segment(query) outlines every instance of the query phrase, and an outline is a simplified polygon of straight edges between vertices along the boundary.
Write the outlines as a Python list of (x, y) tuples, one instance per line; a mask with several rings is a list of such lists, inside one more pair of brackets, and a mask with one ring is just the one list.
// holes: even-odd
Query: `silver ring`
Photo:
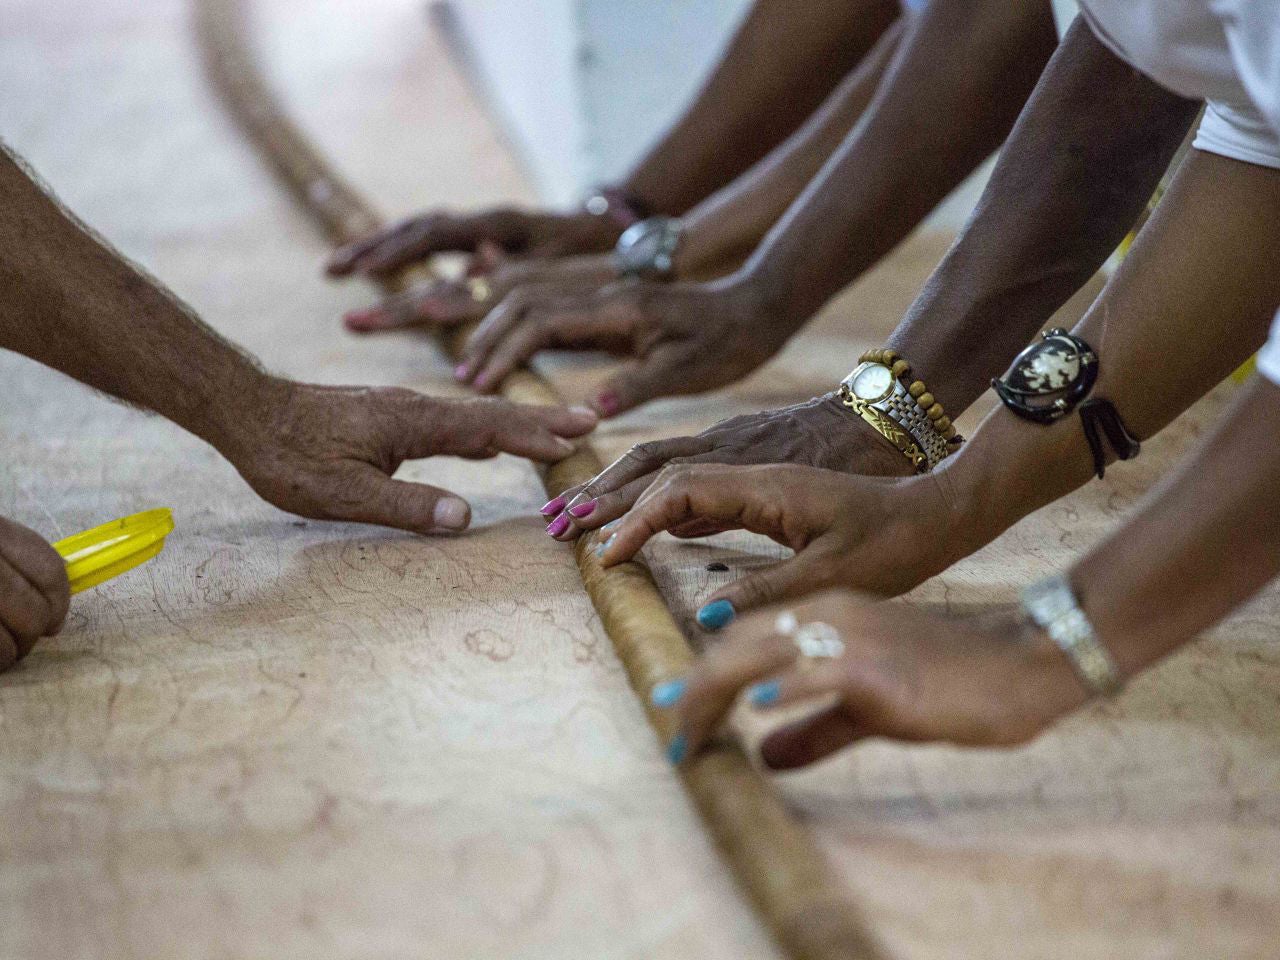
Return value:
[(812, 659), (833, 659), (842, 656), (845, 651), (845, 644), (838, 630), (827, 623), (818, 621), (800, 624), (792, 612), (784, 611), (775, 620), (775, 630), (783, 636), (790, 638), (804, 657)]

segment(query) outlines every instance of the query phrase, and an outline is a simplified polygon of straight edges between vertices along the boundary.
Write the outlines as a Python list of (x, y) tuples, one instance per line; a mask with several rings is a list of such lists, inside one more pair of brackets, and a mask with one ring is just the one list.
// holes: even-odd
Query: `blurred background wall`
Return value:
[[(753, 0), (435, 0), (433, 10), (546, 202), (556, 205), (574, 205), (591, 186), (623, 177), (643, 149), (684, 109)], [(991, 168), (989, 162), (935, 213), (932, 223), (953, 228), (964, 222)], [(1052, 0), (1061, 27), (1075, 14), (1074, 0)], [(907, 6), (920, 6), (925, 0), (909, 0)]]

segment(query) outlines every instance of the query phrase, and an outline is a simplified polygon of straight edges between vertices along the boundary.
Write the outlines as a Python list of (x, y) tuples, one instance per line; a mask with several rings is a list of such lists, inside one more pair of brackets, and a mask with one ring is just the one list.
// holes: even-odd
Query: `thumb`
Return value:
[(627, 366), (604, 382), (591, 402), (592, 407), (604, 418), (612, 417), (657, 398), (694, 392), (687, 380), (687, 357), (684, 349), (673, 345), (663, 345), (654, 349), (643, 359)]
[(363, 471), (363, 482), (355, 486), (364, 488), (353, 502), (349, 503), (338, 519), (374, 524), (424, 534), (455, 532), (465, 529), (470, 524), (471, 512), (467, 502), (446, 490), (426, 484), (390, 479), (371, 465)]
[[(698, 619), (705, 626), (721, 626), (735, 615), (775, 603), (800, 597), (829, 585), (831, 580), (830, 565), (818, 550), (811, 546), (792, 557), (740, 578), (712, 595), (699, 612)], [(730, 605), (727, 609), (722, 605), (726, 602)]]

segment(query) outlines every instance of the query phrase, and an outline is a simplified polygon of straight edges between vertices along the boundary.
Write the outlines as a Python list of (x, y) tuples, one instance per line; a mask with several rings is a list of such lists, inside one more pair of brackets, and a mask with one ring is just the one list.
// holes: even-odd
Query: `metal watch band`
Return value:
[[(863, 365), (860, 364), (841, 385), (839, 395), (843, 404), (852, 409), (910, 459), (918, 471), (925, 472), (933, 469), (954, 450), (955, 446), (944, 437), (927, 414), (899, 381), (895, 377), (892, 393), (880, 400), (864, 400), (854, 394), (851, 385), (852, 378)], [(905, 445), (902, 437), (892, 435), (900, 430), (913, 442)], [(891, 425), (883, 424), (884, 419), (891, 421)]]
[(1059, 575), (1051, 577), (1027, 587), (1021, 595), (1022, 607), (1032, 621), (1044, 630), (1069, 659), (1086, 687), (1094, 696), (1110, 696), (1124, 685), (1113, 658), (1098, 638), (1065, 577)]

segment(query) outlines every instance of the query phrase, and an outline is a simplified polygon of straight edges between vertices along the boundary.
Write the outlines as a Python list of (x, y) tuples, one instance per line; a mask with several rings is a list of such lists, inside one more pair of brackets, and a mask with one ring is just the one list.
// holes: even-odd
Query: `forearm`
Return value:
[(902, 37), (907, 20), (902, 17), (885, 31), (873, 49), (830, 95), (821, 107), (790, 137), (738, 179), (697, 205), (685, 218), (685, 234), (677, 254), (677, 271), (682, 278), (720, 273), (727, 264), (744, 261), (844, 139), (873, 98)]
[(1126, 676), (1134, 673), (1187, 642), (1232, 611), (1280, 573), (1280, 460), (1280, 388), (1259, 376), (1240, 394), (1218, 430), (1145, 500), (1143, 507), (1121, 528), (1087, 554), (1069, 575), (1085, 612)]
[(0, 303), (0, 345), (53, 367), (97, 389), (135, 405), (156, 411), (218, 446), (227, 442), (234, 425), (254, 416), (260, 400), (280, 383), (262, 372), (253, 361), (206, 326), (180, 301), (91, 235), (34, 182), (10, 153), (0, 150), (0, 283), (7, 293)]
[(823, 101), (840, 81), (861, 59), (900, 13), (896, 0), (763, 0), (757, 0), (691, 107), (638, 164), (626, 180), (624, 188), (656, 212), (682, 214), (737, 177), (790, 135)]
[(874, 100), (849, 136), (767, 237), (745, 270), (772, 291), (784, 322), (795, 327), (902, 240), (918, 222), (1004, 140), (1056, 44), (1056, 34), (1048, 2), (1004, 3), (997, 0), (935, 0), (908, 21), (903, 38)]
[[(1074, 331), (1097, 350), (1100, 371), (1092, 395), (1112, 402), (1133, 434), (1147, 440), (1225, 377), (1262, 344), (1275, 305), (1280, 302), (1280, 228), (1271, 212), (1280, 208), (1280, 172), (1193, 150), (1117, 273)], [(1068, 416), (1050, 426), (1032, 425), (1000, 407), (987, 418), (964, 448), (935, 472), (955, 507), (951, 560), (972, 553), (1026, 515), (1085, 484), (1093, 474), (1093, 462), (1078, 416)]]
[(966, 408), (1064, 301), (1106, 260), (1143, 209), (1199, 107), (1170, 93), (1116, 59), (1079, 19), (1050, 63), (1003, 151), (987, 188), (961, 236), (925, 286), (890, 340), (949, 411)]

